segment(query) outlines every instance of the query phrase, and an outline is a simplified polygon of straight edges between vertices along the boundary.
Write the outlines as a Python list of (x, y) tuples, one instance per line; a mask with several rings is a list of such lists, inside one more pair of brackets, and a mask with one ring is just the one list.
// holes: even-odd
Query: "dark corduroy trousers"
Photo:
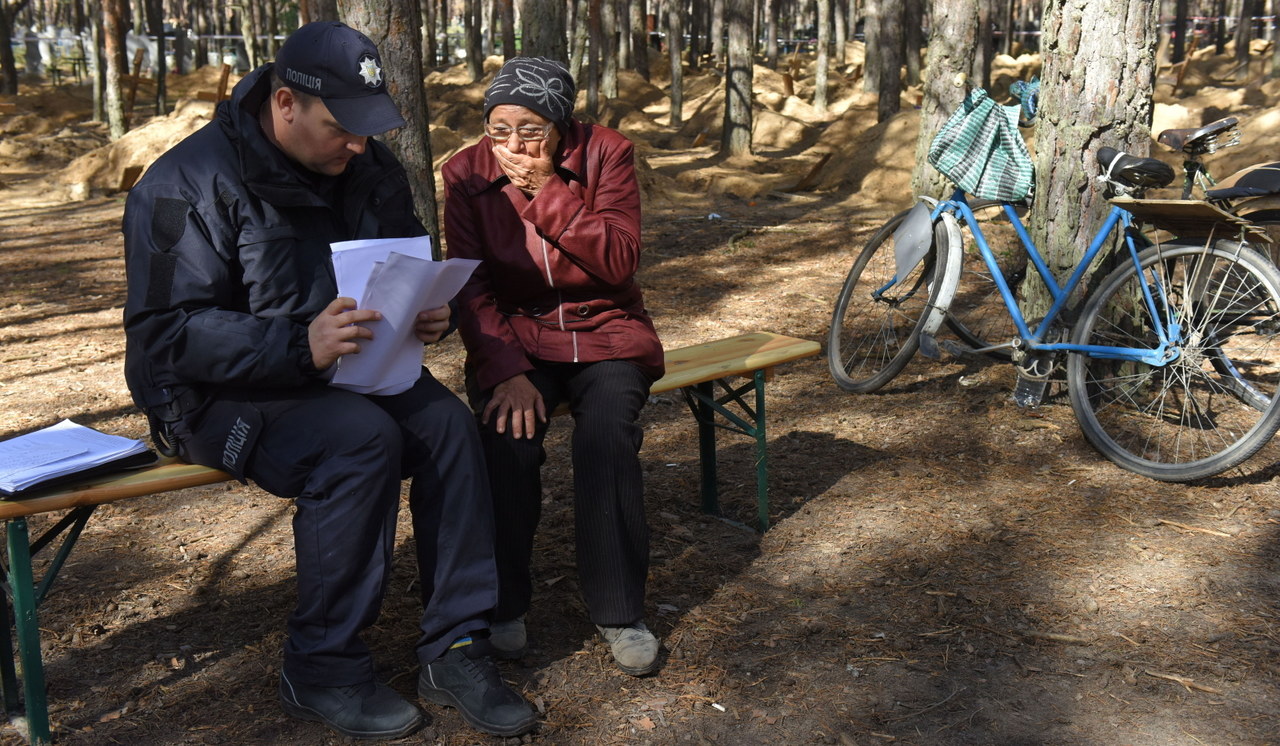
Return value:
[[(642, 471), (638, 455), (644, 435), (638, 420), (652, 380), (634, 364), (622, 360), (588, 363), (540, 363), (527, 374), (544, 399), (548, 413), (567, 400), (573, 418), (572, 459), (574, 474), (575, 538), (580, 585), (592, 622), (602, 625), (626, 625), (642, 618), (649, 559), (649, 531), (645, 516)], [(534, 535), (540, 518), (542, 493), (540, 468), (545, 460), (544, 440), (549, 423), (539, 423), (533, 438), (518, 439), (496, 432), (489, 421), (480, 425), (494, 501), (500, 598), (494, 619), (504, 622), (527, 612), (533, 595), (530, 568)], [(482, 412), (491, 392), (473, 393), (473, 409)]]

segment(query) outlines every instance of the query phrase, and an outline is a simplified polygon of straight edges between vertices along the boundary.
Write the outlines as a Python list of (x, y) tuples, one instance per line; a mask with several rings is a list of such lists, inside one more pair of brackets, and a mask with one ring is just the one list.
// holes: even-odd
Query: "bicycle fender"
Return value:
[(936, 304), (929, 309), (929, 316), (922, 330), (922, 334), (931, 336), (935, 334), (944, 321), (957, 290), (961, 274), (963, 238), (957, 218), (952, 213), (942, 213), (935, 225), (935, 234), (939, 241), (946, 240), (945, 247), (940, 242), (937, 249), (942, 268), (941, 278), (934, 281), (940, 282), (940, 291), (937, 296)]

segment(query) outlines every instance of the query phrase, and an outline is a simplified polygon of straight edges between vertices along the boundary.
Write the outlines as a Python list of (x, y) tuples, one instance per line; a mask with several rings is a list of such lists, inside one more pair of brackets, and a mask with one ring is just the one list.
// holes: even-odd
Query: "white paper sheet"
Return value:
[(140, 441), (107, 434), (65, 420), (50, 427), (0, 442), (0, 489), (15, 492), (48, 479), (78, 472), (138, 453), (146, 452), (147, 447)]
[(479, 261), (455, 258), (440, 262), (431, 260), (429, 238), (416, 239), (393, 239), (345, 242), (334, 245), (334, 265), (340, 295), (357, 298), (359, 307), (380, 311), (383, 319), (365, 324), (373, 333), (373, 340), (360, 340), (360, 354), (342, 356), (330, 384), (364, 394), (389, 395), (404, 392), (420, 377), (424, 344), (414, 336), (414, 323), (418, 312), (447, 304), (462, 287)]

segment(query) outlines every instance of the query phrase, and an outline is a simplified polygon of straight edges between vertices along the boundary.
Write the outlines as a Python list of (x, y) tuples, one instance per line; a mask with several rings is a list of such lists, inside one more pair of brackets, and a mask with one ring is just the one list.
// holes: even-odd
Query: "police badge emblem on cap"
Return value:
[(365, 136), (379, 134), (405, 125), (405, 121), (388, 93), (378, 50), (367, 36), (339, 22), (320, 21), (307, 24), (291, 34), (278, 52), (275, 63), (277, 74), (289, 87), (321, 98), (338, 124), (353, 134)]

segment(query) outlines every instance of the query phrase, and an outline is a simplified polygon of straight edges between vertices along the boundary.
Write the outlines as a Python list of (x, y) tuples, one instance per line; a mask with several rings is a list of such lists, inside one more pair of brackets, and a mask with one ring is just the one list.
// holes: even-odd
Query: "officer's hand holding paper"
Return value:
[(446, 305), (463, 286), (479, 261), (455, 258), (441, 262), (432, 260), (429, 236), (408, 239), (376, 239), (342, 242), (331, 245), (339, 295), (359, 299), (359, 307), (380, 311), (382, 318), (366, 325), (373, 333), (373, 339), (362, 341), (359, 355), (343, 355), (329, 384), (363, 394), (390, 395), (402, 392), (411, 387), (420, 375), (424, 345), (414, 334), (415, 318), (419, 312)]

